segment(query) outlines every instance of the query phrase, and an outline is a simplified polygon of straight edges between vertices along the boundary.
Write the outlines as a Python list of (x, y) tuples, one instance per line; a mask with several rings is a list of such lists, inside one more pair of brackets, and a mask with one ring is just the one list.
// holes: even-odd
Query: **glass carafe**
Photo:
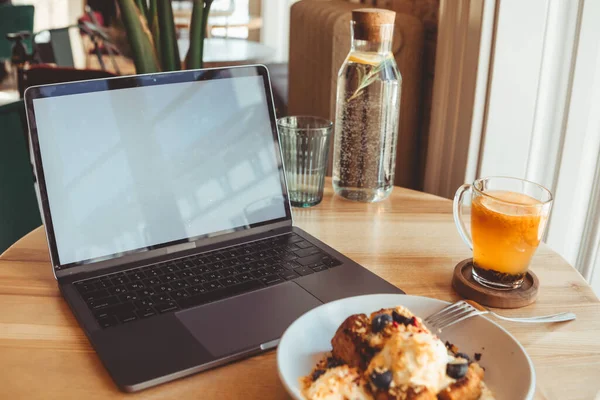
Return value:
[[(338, 74), (336, 106), (333, 169), (333, 186), (336, 193), (347, 199), (368, 202), (379, 201), (388, 197), (393, 188), (401, 86), (401, 77), (391, 50), (395, 13), (384, 10), (362, 9), (354, 11), (351, 23), (352, 41), (351, 49)], [(372, 16), (356, 12), (385, 13), (385, 18), (364, 18)]]

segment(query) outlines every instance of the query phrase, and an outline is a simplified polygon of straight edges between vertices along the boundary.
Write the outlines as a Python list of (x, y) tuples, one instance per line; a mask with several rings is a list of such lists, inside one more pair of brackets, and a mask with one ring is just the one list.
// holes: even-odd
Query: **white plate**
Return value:
[[(279, 375), (286, 389), (295, 399), (302, 400), (298, 378), (309, 374), (319, 359), (327, 352), (331, 351), (330, 341), (338, 327), (348, 316), (358, 313), (369, 314), (380, 309), (403, 305), (422, 318), (437, 312), (449, 303), (420, 296), (379, 294), (348, 298), (325, 304), (307, 312), (290, 325), (281, 338), (277, 353), (277, 359)], [(532, 362), (521, 345), (506, 330), (484, 317), (478, 316), (469, 319), (446, 329), (440, 336), (443, 341), (447, 340), (456, 345), (460, 351), (469, 354), (482, 353), (480, 364), (485, 368), (485, 382), (493, 392), (497, 400), (533, 399), (535, 389), (535, 374)]]

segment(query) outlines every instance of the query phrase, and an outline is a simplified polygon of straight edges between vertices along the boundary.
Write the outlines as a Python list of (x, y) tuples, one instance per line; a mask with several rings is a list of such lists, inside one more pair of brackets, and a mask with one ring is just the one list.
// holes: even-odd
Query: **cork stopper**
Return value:
[(355, 23), (354, 30), (354, 38), (359, 40), (380, 41), (381, 37), (380, 33), (381, 29), (380, 26), (385, 25), (394, 24), (395, 17), (396, 13), (393, 11), (375, 8), (361, 8), (352, 11), (352, 19)]

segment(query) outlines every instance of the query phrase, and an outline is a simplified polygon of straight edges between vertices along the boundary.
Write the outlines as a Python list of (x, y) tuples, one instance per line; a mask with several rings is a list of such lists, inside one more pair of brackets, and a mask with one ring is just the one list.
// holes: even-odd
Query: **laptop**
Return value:
[(136, 391), (275, 348), (284, 330), (299, 316), (320, 304), (353, 295), (403, 292), (294, 225), (285, 180), (268, 71), (261, 65), (141, 75), (32, 87), (25, 94), (36, 189), (47, 237), (53, 271), (62, 294), (118, 388), (127, 391)]

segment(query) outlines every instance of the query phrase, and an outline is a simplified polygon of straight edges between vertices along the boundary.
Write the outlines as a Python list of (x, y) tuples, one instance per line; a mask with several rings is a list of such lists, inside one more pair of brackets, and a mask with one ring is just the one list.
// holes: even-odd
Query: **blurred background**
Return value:
[[(600, 95), (600, 2), (592, 0), (537, 0), (529, 3), (518, 0), (214, 0), (207, 23), (203, 62), (205, 67), (262, 63), (269, 67), (278, 115), (313, 115), (334, 120), (336, 75), (350, 47), (349, 24), (351, 10), (360, 7), (380, 7), (396, 11), (393, 52), (403, 79), (395, 184), (452, 199), (458, 186), (482, 176), (506, 175), (531, 180), (550, 188), (555, 200), (545, 242), (581, 272), (600, 294)], [(29, 85), (136, 73), (116, 2), (109, 0), (0, 0), (0, 106), (19, 99), (14, 69), (9, 66), (15, 41), (23, 41), (27, 53), (32, 51), (32, 37), (6, 39), (7, 32), (32, 31), (39, 52), (23, 78), (23, 88)], [(183, 55), (189, 46), (192, 1), (172, 0), (178, 48)]]

